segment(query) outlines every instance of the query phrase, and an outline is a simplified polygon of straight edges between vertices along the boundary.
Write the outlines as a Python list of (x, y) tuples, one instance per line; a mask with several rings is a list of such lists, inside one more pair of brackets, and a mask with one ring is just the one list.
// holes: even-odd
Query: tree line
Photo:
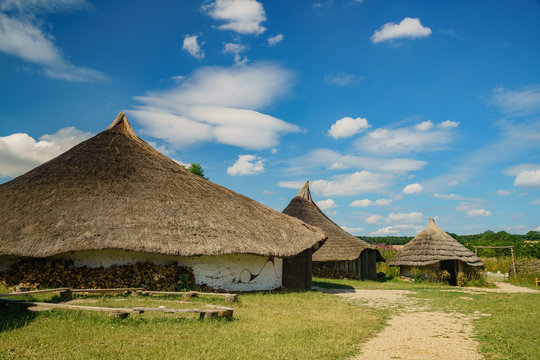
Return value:
[[(511, 234), (504, 231), (494, 232), (490, 230), (480, 234), (466, 235), (458, 235), (452, 232), (448, 234), (464, 245), (472, 251), (474, 251), (474, 246), (508, 246), (513, 245), (515, 256), (520, 257), (531, 257), (540, 258), (540, 232), (536, 231), (529, 231), (526, 235), (515, 234)], [(394, 236), (372, 237), (365, 237), (361, 236), (360, 239), (372, 244), (380, 244), (385, 243), (391, 245), (404, 245), (414, 238), (407, 236)], [(511, 253), (509, 249), (478, 249), (478, 255), (487, 257), (494, 256), (507, 256)]]

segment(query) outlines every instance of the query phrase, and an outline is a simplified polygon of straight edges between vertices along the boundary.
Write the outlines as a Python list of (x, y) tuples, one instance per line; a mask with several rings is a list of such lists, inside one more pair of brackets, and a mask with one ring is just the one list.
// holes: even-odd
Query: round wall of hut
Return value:
[[(86, 266), (92, 268), (102, 267), (106, 269), (114, 265), (136, 264), (138, 262), (148, 262), (158, 265), (164, 265), (177, 262), (179, 266), (191, 268), (195, 277), (195, 283), (199, 285), (206, 285), (212, 288), (230, 291), (249, 291), (270, 290), (282, 287), (282, 274), (283, 262), (281, 258), (241, 254), (232, 254), (216, 256), (200, 256), (186, 257), (144, 253), (139, 252), (109, 249), (96, 251), (85, 251), (59, 254), (48, 258), (52, 260), (71, 260), (76, 267)], [(0, 257), (0, 271), (7, 269), (9, 265), (21, 260), (21, 258), (11, 257)]]

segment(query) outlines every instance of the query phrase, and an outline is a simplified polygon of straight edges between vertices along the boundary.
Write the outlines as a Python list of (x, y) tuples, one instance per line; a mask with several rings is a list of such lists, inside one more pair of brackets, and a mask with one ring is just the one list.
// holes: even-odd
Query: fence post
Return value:
[(513, 246), (509, 249), (511, 249), (512, 262), (514, 274), (514, 278), (516, 278), (517, 274), (516, 273), (516, 267), (514, 255)]

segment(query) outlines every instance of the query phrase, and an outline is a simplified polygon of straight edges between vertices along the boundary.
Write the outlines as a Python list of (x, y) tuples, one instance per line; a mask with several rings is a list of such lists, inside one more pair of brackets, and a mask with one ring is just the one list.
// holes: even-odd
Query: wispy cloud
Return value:
[(414, 18), (406, 17), (398, 24), (390, 22), (385, 24), (379, 29), (375, 31), (371, 38), (372, 42), (376, 43), (398, 39), (406, 38), (410, 38), (412, 39), (430, 36), (432, 32), (430, 28), (423, 26), (418, 18)]
[(217, 0), (203, 6), (203, 10), (211, 17), (216, 20), (224, 21), (225, 23), (217, 27), (222, 30), (230, 30), (242, 34), (251, 34), (258, 35), (264, 32), (266, 28), (260, 24), (266, 20), (266, 15), (262, 4), (255, 0)]
[(27, 62), (42, 66), (44, 73), (49, 77), (66, 81), (81, 82), (103, 81), (108, 78), (102, 73), (89, 68), (76, 66), (63, 57), (62, 52), (55, 44), (53, 36), (42, 29), (44, 22), (42, 18), (48, 13), (55, 13), (81, 9), (88, 5), (85, 1), (78, 0), (48, 1), (11, 1), (3, 1), (0, 5), (0, 51), (17, 57)]
[(357, 141), (355, 145), (361, 150), (386, 155), (401, 154), (424, 151), (438, 151), (446, 149), (453, 139), (453, 129), (458, 126), (459, 122), (451, 122), (451, 127), (447, 121), (437, 124), (437, 125), (430, 121), (425, 121), (414, 125), (402, 127), (396, 129), (378, 128), (366, 134)]
[(257, 111), (274, 102), (289, 91), (292, 74), (280, 66), (268, 62), (231, 68), (213, 67), (200, 68), (171, 90), (153, 92), (134, 98), (143, 105), (127, 111), (143, 128), (144, 133), (153, 137), (166, 140), (171, 146), (184, 147), (195, 143), (212, 141), (249, 149), (258, 149), (271, 148), (278, 144), (280, 134), (298, 131), (300, 127)]
[(223, 53), (228, 54), (234, 54), (234, 63), (239, 66), (247, 64), (248, 60), (247, 56), (242, 57), (241, 54), (242, 53), (247, 50), (247, 46), (242, 44), (236, 43), (226, 43), (224, 46)]
[(321, 200), (316, 202), (316, 205), (322, 210), (328, 210), (336, 208), (338, 206), (334, 201), (333, 199), (328, 199), (324, 200)]
[(537, 113), (540, 111), (540, 85), (533, 85), (524, 87), (518, 90), (508, 90), (501, 86), (496, 87), (493, 92), (492, 103), (500, 108), (505, 113), (518, 116), (521, 115), (529, 115)]
[(353, 74), (344, 73), (340, 73), (338, 74), (332, 75), (328, 75), (324, 77), (325, 82), (332, 85), (341, 86), (343, 87), (356, 85), (360, 82), (361, 78), (360, 76), (357, 76)]
[(286, 171), (293, 172), (304, 172), (322, 166), (328, 169), (344, 170), (352, 168), (393, 173), (405, 173), (411, 171), (415, 171), (424, 168), (427, 162), (419, 160), (403, 158), (396, 158), (392, 159), (384, 158), (349, 155), (344, 155), (329, 149), (315, 149), (306, 155), (287, 160), (289, 166)]

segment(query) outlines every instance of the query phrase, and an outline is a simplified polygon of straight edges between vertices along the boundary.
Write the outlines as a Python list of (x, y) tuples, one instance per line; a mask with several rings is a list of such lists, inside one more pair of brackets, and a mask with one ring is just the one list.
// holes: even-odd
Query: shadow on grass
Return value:
[(312, 286), (321, 288), (330, 289), (339, 289), (346, 290), (355, 291), (355, 288), (349, 285), (334, 283), (335, 282), (330, 282), (318, 280), (313, 280), (312, 282)]
[(37, 316), (36, 312), (26, 310), (16, 311), (10, 311), (8, 306), (5, 304), (0, 304), (0, 333), (14, 330), (25, 326), (29, 323), (33, 321)]

